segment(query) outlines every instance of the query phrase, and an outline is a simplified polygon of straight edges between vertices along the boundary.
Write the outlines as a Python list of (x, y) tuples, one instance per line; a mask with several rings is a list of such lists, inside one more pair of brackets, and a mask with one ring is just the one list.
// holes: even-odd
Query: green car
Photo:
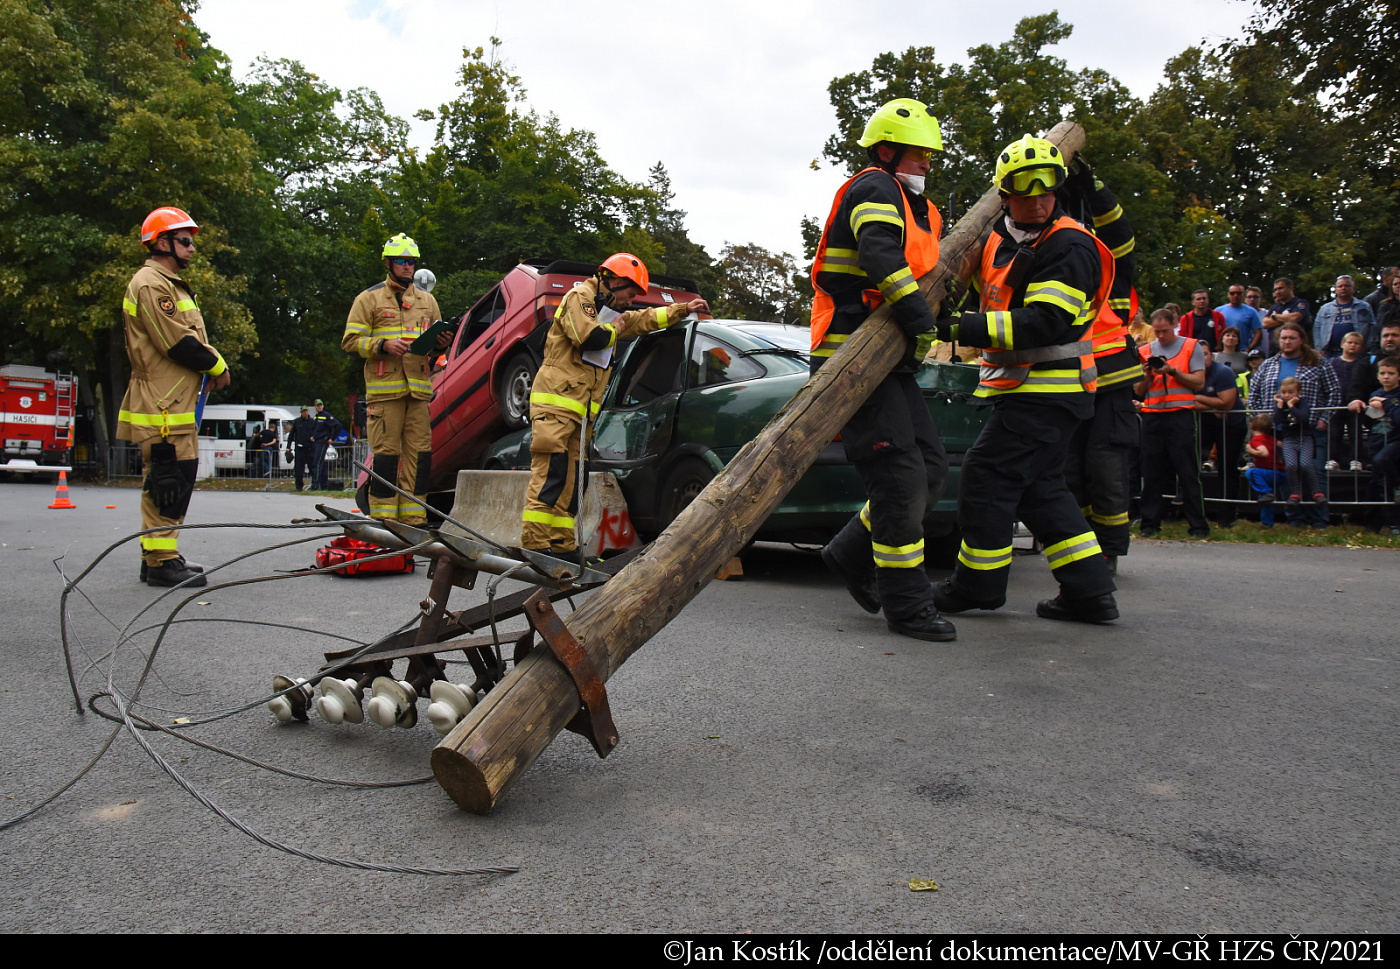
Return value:
[[(809, 332), (806, 327), (749, 321), (696, 320), (638, 338), (622, 348), (596, 422), (590, 469), (611, 472), (619, 479), (635, 528), (647, 539), (664, 529), (734, 455), (760, 431), (809, 378)], [(825, 544), (866, 501), (862, 484), (839, 439), (832, 441), (759, 529), (759, 540)], [(954, 533), (962, 456), (980, 434), (985, 410), (969, 402), (977, 383), (977, 366), (958, 363), (933, 363), (922, 366), (917, 378), (949, 456), (949, 476), (935, 519), (939, 536)], [(529, 430), (509, 434), (488, 448), (482, 460), (485, 469), (529, 469)]]

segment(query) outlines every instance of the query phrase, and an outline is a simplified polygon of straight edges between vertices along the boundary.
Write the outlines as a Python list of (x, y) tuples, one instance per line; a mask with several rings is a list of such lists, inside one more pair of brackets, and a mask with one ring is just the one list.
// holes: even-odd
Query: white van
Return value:
[(278, 442), (273, 465), (273, 471), (293, 471), (294, 461), (286, 459), (286, 450), (291, 424), (299, 415), (299, 407), (278, 405), (218, 404), (204, 407), (199, 430), (199, 478), (213, 477), (218, 474), (261, 477), (261, 466), (256, 464), (248, 449), (249, 440), (270, 423), (274, 423), (278, 434)]

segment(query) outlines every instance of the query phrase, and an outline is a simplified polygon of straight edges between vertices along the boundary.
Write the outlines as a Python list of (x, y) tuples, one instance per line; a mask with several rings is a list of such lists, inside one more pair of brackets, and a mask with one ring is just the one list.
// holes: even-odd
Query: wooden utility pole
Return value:
[[(758, 528), (880, 382), (908, 352), (908, 343), (884, 305), (865, 321), (755, 439), (745, 446), (650, 547), (567, 618), (567, 630), (582, 644), (599, 677), (605, 681), (707, 585), (718, 569), (752, 538)], [(432, 766), (437, 780), (461, 808), (486, 814), (581, 709), (575, 681), (548, 648), (537, 648), (520, 662), (432, 752)], [(941, 242), (939, 264), (919, 281), (920, 294), (936, 308), (951, 276), (965, 281), (972, 273), (985, 237), (1002, 207), (993, 188), (964, 216)], [(1046, 135), (1071, 160), (1084, 144), (1084, 130), (1072, 122), (1063, 122)]]

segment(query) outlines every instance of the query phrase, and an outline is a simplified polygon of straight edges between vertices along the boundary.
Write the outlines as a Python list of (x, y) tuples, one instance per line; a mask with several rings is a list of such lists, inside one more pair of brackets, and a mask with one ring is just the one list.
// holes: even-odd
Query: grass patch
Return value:
[[(1372, 532), (1363, 527), (1351, 524), (1333, 525), (1324, 530), (1315, 530), (1310, 527), (1292, 527), (1281, 522), (1270, 528), (1264, 528), (1255, 522), (1240, 520), (1232, 528), (1226, 529), (1212, 526), (1209, 540), (1193, 539), (1188, 537), (1189, 525), (1184, 522), (1164, 522), (1158, 536), (1144, 540), (1134, 529), (1133, 541), (1165, 540), (1300, 546), (1324, 546), (1358, 548), (1400, 549), (1400, 536), (1380, 535)], [(1282, 507), (1275, 513), (1282, 517)]]

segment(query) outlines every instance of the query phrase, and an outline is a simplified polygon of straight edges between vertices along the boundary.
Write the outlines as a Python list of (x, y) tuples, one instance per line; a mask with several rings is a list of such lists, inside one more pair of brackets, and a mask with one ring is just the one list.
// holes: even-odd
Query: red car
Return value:
[[(578, 282), (592, 275), (597, 267), (586, 262), (531, 260), (516, 266), (463, 316), (453, 342), (434, 377), (435, 396), (430, 407), (432, 434), (433, 472), (428, 491), (453, 490), (458, 470), (476, 467), (485, 449), (505, 432), (527, 426), (530, 388), (541, 360), (546, 331), (564, 294)], [(633, 303), (634, 308), (682, 304), (698, 297), (693, 281), (652, 273), (650, 290)]]

